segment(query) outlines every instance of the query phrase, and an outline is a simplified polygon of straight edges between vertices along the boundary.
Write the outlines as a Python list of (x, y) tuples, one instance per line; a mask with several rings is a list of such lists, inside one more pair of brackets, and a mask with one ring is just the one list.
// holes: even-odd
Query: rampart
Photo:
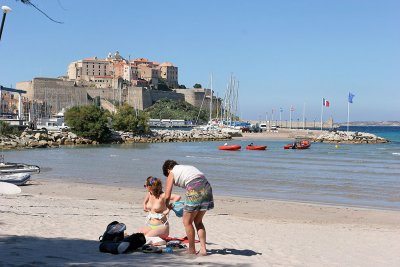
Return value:
[(74, 106), (87, 104), (87, 95), (85, 87), (75, 86), (74, 81), (66, 81), (61, 79), (47, 78), (35, 78), (31, 81), (27, 82), (20, 82), (16, 84), (16, 88), (19, 89), (26, 90), (27, 92), (26, 97), (31, 100), (35, 100), (41, 102), (46, 102), (51, 110), (52, 113), (58, 113), (62, 108), (66, 108)]

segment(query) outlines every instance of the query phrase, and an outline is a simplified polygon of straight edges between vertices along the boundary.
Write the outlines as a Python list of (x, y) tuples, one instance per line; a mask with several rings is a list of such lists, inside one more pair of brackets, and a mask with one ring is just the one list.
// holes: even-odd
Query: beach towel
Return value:
[(145, 237), (146, 241), (145, 245), (150, 244), (154, 246), (161, 246), (166, 244), (166, 241), (163, 239), (159, 237)]
[[(171, 241), (178, 240), (176, 241), (181, 241), (183, 243), (187, 243), (189, 242), (187, 236), (186, 236), (182, 238), (174, 237), (163, 237), (164, 240), (168, 242)], [(199, 243), (200, 242), (199, 240), (195, 240), (195, 243)]]

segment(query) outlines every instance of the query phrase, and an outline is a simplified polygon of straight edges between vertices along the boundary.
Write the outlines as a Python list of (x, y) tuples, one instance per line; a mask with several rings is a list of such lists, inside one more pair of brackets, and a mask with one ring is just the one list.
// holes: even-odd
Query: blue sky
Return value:
[(273, 110), (277, 119), (279, 108), (283, 108), (282, 119), (289, 119), (289, 109), (292, 104), (295, 108), (292, 118), (302, 120), (304, 104), (306, 121), (320, 120), (323, 97), (329, 100), (331, 106), (323, 111), (324, 119), (331, 117), (337, 122), (347, 122), (347, 96), (350, 90), (355, 96), (354, 103), (350, 105), (350, 120), (400, 120), (400, 15), (400, 1), (339, 0), (333, 1), (303, 0), (275, 0), (214, 0), (192, 1), (184, 0), (156, 1), (66, 0), (30, 0), (53, 18), (65, 22), (61, 24), (53, 23), (33, 8), (13, 0), (0, 0), (0, 5), (9, 5), (13, 10), (7, 17), (0, 45), (0, 85), (15, 87), (16, 82), (30, 80), (34, 77), (56, 77), (65, 74), (69, 63), (83, 58), (95, 56), (104, 59), (109, 52), (119, 51), (122, 56), (134, 58), (142, 57), (159, 62), (169, 61), (179, 67), (179, 83), (190, 87), (197, 83), (207, 86), (213, 73), (213, 88), (222, 97), (231, 73), (239, 80), (239, 115), (246, 120), (263, 118)]

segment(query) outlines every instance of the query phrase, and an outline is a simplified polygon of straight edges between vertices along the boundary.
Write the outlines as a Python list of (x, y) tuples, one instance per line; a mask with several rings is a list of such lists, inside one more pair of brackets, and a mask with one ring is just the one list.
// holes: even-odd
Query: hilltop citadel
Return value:
[[(137, 109), (142, 110), (152, 105), (158, 100), (165, 98), (175, 100), (183, 100), (197, 107), (209, 105), (212, 94), (210, 89), (198, 88), (187, 88), (183, 85), (179, 85), (178, 78), (178, 68), (171, 63), (160, 63), (141, 58), (130, 60), (124, 58), (116, 51), (114, 54), (109, 53), (105, 60), (95, 57), (82, 59), (69, 64), (66, 75), (55, 78), (41, 77), (36, 77), (29, 81), (20, 82), (16, 83), (16, 88), (27, 92), (22, 99), (23, 114), (30, 114), (36, 117), (48, 116), (57, 113), (62, 109), (77, 105), (86, 105), (90, 100), (98, 101), (101, 106), (111, 111), (115, 111), (115, 105), (126, 103)], [(3, 105), (3, 111), (8, 109), (11, 113), (19, 105)], [(220, 101), (214, 95), (212, 101)], [(8, 98), (3, 95), (3, 99)]]

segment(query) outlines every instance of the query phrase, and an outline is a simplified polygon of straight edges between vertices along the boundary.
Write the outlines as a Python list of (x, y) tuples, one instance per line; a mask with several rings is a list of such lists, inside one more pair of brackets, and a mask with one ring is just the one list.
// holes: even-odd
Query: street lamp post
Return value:
[(12, 10), (10, 7), (6, 6), (2, 6), (1, 9), (3, 10), (3, 14), (0, 30), (0, 41), (1, 39), (2, 34), (5, 21), (6, 17), (6, 14)]

